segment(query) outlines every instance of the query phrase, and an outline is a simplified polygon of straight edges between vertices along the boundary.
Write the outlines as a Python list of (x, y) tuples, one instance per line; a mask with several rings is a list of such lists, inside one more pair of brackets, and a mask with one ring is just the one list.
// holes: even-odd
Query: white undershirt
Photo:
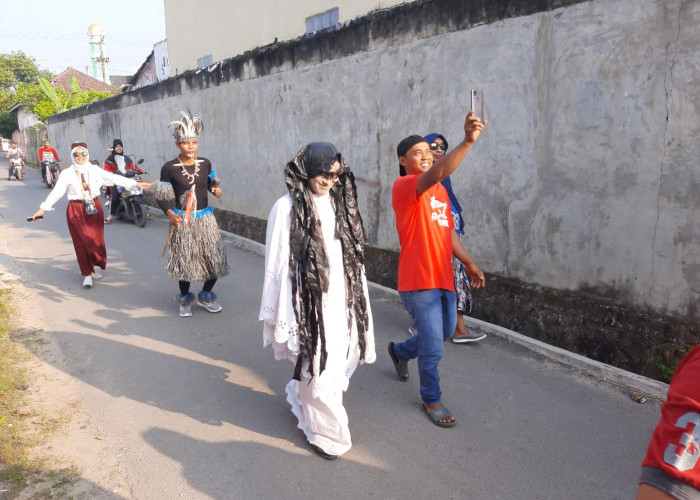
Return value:
[(125, 167), (125, 160), (123, 155), (121, 155), (115, 154), (114, 157), (118, 168), (121, 173), (123, 174), (126, 172)]

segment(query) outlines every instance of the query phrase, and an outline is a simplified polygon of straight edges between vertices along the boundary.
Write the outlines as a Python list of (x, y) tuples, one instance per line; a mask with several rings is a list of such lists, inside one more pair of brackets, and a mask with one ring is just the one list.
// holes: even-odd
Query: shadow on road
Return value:
[[(227, 245), (231, 275), (220, 280), (215, 289), (225, 310), (215, 315), (195, 306), (192, 318), (179, 318), (174, 300), (178, 284), (166, 276), (160, 256), (167, 233), (167, 221), (154, 219), (144, 228), (114, 223), (107, 227), (108, 269), (92, 290), (82, 289), (61, 207), (41, 224), (26, 224), (11, 203), (0, 208), (3, 235), (12, 247), (0, 259), (22, 276), (33, 293), (26, 300), (45, 330), (56, 340), (64, 358), (46, 360), (87, 385), (87, 405), (112, 436), (125, 442), (125, 461), (138, 487), (153, 492), (196, 490), (209, 498), (415, 498), (419, 492), (442, 498), (561, 498), (632, 498), (645, 448), (658, 415), (656, 407), (637, 405), (615, 390), (500, 339), (491, 337), (475, 346), (446, 345), (441, 371), (444, 402), (457, 415), (457, 427), (443, 430), (431, 424), (420, 408), (416, 365), (411, 363), (409, 383), (398, 382), (386, 354), (386, 342), (405, 339), (408, 317), (398, 302), (372, 296), (378, 363), (358, 368), (345, 397), (354, 447), (337, 462), (327, 462), (310, 453), (285, 400), (284, 389), (294, 365), (275, 361), (271, 349), (262, 350), (262, 326), (257, 320), (263, 276), (263, 257)], [(184, 479), (185, 490), (173, 483)]]

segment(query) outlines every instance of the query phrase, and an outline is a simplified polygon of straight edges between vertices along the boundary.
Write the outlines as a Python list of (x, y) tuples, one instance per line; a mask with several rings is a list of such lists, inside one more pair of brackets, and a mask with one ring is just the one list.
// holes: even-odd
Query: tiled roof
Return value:
[(61, 87), (67, 92), (71, 93), (70, 82), (73, 76), (77, 78), (79, 85), (82, 90), (87, 90), (106, 91), (114, 95), (118, 93), (118, 89), (73, 68), (69, 67), (52, 79), (51, 83), (55, 86)]

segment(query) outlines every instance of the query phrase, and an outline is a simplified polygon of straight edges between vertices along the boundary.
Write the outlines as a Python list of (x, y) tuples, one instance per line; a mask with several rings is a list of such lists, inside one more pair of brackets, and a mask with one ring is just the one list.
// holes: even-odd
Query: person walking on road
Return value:
[[(457, 322), (451, 342), (458, 344), (476, 342), (485, 338), (486, 334), (469, 332), (464, 320), (464, 315), (472, 312), (472, 288), (478, 289), (486, 284), (484, 272), (471, 259), (469, 268), (453, 254), (452, 261), (456, 297), (457, 317)], [(465, 223), (462, 213), (462, 208), (453, 190), (450, 177), (448, 176), (440, 182), (445, 188), (449, 197), (451, 214), (457, 235), (460, 240), (465, 233)], [(448, 148), (448, 142), (442, 134), (436, 133), (430, 133), (424, 137), (429, 145), (435, 162), (443, 158)]]
[(183, 118), (168, 124), (174, 127), (175, 144), (180, 153), (176, 158), (165, 163), (161, 169), (160, 181), (155, 183), (156, 202), (170, 219), (169, 252), (167, 263), (167, 271), (170, 276), (178, 280), (180, 293), (176, 298), (179, 305), (179, 315), (186, 318), (192, 315), (191, 304), (196, 301), (190, 290), (191, 282), (203, 282), (203, 289), (197, 294), (196, 303), (212, 314), (222, 310), (213, 289), (217, 279), (229, 273), (226, 254), (213, 210), (208, 204), (208, 191), (220, 199), (222, 192), (219, 181), (209, 159), (196, 157), (199, 146), (198, 139), (204, 127), (201, 119), (178, 109)]
[(442, 403), (439, 381), (438, 366), (443, 354), (443, 343), (453, 335), (456, 322), (456, 304), (451, 256), (456, 255), (468, 268), (475, 265), (462, 245), (454, 229), (453, 221), (449, 211), (449, 199), (445, 189), (440, 182), (456, 170), (478, 138), (486, 123), (469, 111), (464, 121), (464, 138), (453, 151), (434, 163), (430, 147), (422, 136), (412, 135), (402, 140), (397, 147), (400, 175), (392, 188), (392, 202), (401, 249), (399, 254), (398, 287), (401, 299), (417, 330), (416, 335), (401, 343), (389, 342), (388, 351), (400, 380), (408, 381), (408, 361), (417, 357), (420, 382), (420, 392), (425, 411), (435, 424), (442, 427), (455, 426), (455, 417)]
[(301, 149), (285, 167), (285, 180), (289, 193), (275, 202), (268, 219), (266, 242), (265, 274), (259, 320), (264, 321), (263, 336), (264, 346), (272, 344), (276, 359), (288, 359), (295, 363), (294, 377), (286, 386), (287, 399), (312, 450), (322, 457), (331, 460), (349, 451), (352, 445), (347, 414), (343, 404), (343, 393), (347, 390), (350, 377), (360, 363), (372, 363), (376, 360), (372, 317), (364, 266), (364, 251), (366, 237), (358, 207), (354, 176), (341, 155), (331, 143), (314, 142)]
[(71, 145), (72, 166), (61, 172), (55, 186), (37, 211), (30, 219), (35, 220), (41, 219), (46, 211), (51, 211), (55, 203), (66, 193), (69, 201), (66, 214), (68, 226), (83, 279), (83, 287), (90, 289), (93, 285), (93, 278), (98, 279), (103, 277), (96, 268), (105, 269), (107, 261), (104, 233), (103, 208), (98, 196), (102, 185), (110, 185), (114, 184), (129, 188), (136, 186), (146, 189), (151, 185), (147, 183), (138, 183), (131, 179), (114, 175), (90, 163), (87, 145), (83, 142), (76, 142)]

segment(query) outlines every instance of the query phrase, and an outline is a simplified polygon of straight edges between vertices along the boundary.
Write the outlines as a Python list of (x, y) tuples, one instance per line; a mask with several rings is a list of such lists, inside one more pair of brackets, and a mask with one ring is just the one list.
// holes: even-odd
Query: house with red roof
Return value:
[(119, 91), (117, 88), (93, 77), (74, 68), (68, 66), (68, 68), (56, 76), (51, 80), (51, 84), (56, 88), (60, 87), (69, 93), (71, 92), (70, 81), (74, 76), (77, 80), (81, 90), (92, 90), (104, 92), (109, 92), (113, 95), (116, 95)]

